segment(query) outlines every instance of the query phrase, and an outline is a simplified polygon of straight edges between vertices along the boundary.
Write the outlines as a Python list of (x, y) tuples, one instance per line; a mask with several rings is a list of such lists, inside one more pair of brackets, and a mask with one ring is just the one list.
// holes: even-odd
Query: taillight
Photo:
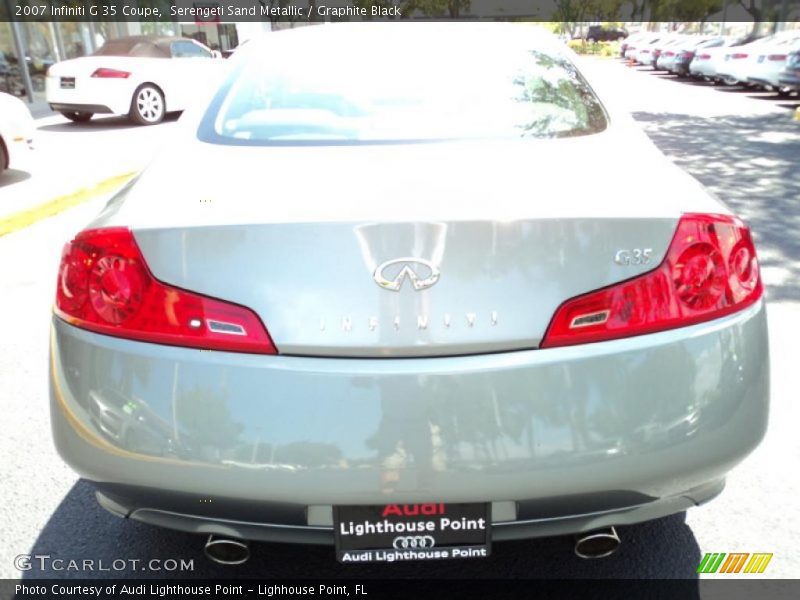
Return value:
[(668, 51), (663, 54), (667, 57), (671, 57), (675, 55), (675, 53), (671, 51)]
[(82, 231), (64, 248), (59, 269), (55, 309), (57, 315), (73, 325), (107, 335), (170, 345), (239, 352), (273, 354), (277, 352), (264, 326), (256, 314), (248, 308), (173, 287), (156, 280), (150, 271), (130, 230), (116, 227)]
[(540, 347), (564, 346), (634, 336), (688, 325), (721, 317), (740, 310), (756, 302), (761, 296), (763, 291), (755, 249), (748, 228), (737, 218), (723, 215), (687, 214), (682, 217), (662, 263), (654, 270), (624, 282), (568, 300), (558, 308)]
[(786, 60), (788, 55), (786, 54), (772, 54), (767, 56), (768, 60), (773, 61), (784, 61)]
[(735, 59), (744, 59), (748, 57), (748, 53), (734, 53), (730, 55), (730, 58)]
[(711, 55), (706, 53), (702, 54), (700, 54), (695, 56), (695, 59), (700, 60), (707, 60), (711, 58)]
[(92, 73), (91, 78), (103, 78), (126, 79), (129, 77), (131, 73), (124, 71), (115, 69), (107, 68), (98, 68)]

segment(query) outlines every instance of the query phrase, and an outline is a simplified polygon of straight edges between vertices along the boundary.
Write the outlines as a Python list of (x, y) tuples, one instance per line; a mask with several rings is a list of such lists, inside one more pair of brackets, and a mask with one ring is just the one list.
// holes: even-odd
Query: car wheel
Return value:
[(87, 122), (93, 117), (93, 113), (89, 112), (69, 111), (65, 111), (60, 113), (66, 118), (74, 122)]
[(792, 92), (792, 88), (786, 87), (781, 87), (776, 90), (779, 96), (782, 97), (786, 97), (790, 96)]
[(722, 78), (722, 83), (726, 85), (733, 86), (738, 84), (739, 83), (737, 79), (733, 77), (729, 76), (727, 76)]
[(141, 125), (151, 125), (159, 123), (163, 120), (165, 113), (165, 100), (161, 91), (154, 84), (144, 84), (134, 92), (129, 115), (134, 122)]

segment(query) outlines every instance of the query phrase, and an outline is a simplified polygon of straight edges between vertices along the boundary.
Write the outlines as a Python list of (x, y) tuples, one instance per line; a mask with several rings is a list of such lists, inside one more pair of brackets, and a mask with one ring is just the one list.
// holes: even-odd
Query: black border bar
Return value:
[(207, 23), (252, 21), (257, 22), (385, 21), (404, 22), (420, 20), (461, 21), (488, 20), (508, 20), (558, 22), (737, 22), (792, 23), (800, 21), (800, 0), (714, 0), (710, 2), (694, 0), (322, 0), (0, 0), (0, 21), (87, 22), (117, 21)]
[(251, 579), (233, 580), (108, 580), (63, 579), (59, 580), (0, 580), (0, 600), (88, 600), (235, 600), (321, 598), (360, 600), (406, 600), (418, 598), (473, 600), (520, 598), (593, 598), (605, 600), (616, 598), (656, 600), (678, 598), (685, 600), (708, 598), (782, 600), (796, 599), (800, 594), (800, 580), (739, 579), (628, 580), (525, 580), (459, 579), (425, 580), (421, 579), (387, 580), (364, 579), (290, 580)]

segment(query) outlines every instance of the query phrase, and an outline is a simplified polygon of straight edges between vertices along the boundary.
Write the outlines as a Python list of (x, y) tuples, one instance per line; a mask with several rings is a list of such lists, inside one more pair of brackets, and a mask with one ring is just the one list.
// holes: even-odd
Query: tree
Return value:
[(781, 0), (738, 0), (739, 5), (753, 17), (753, 26), (747, 38), (753, 39), (759, 36), (763, 22), (768, 21), (776, 22), (779, 18), (781, 12), (780, 8)]
[(616, 20), (619, 15), (622, 6), (627, 0), (555, 0), (556, 9), (553, 18), (564, 23), (572, 38), (574, 34), (576, 25), (590, 20), (597, 21)]
[(662, 9), (665, 15), (668, 14), (671, 20), (678, 21), (697, 21), (703, 23), (712, 15), (722, 10), (723, 0), (665, 0)]

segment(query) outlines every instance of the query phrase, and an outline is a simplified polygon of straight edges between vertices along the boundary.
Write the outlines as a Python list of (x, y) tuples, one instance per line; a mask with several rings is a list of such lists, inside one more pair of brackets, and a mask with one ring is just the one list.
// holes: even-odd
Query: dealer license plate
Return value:
[(394, 504), (370, 506), (334, 506), (335, 539), (337, 559), (344, 563), (377, 562), (389, 562), (411, 560), (433, 560), (487, 557), (490, 553), (490, 511), (488, 503), (470, 504), (430, 503), (426, 504)]

